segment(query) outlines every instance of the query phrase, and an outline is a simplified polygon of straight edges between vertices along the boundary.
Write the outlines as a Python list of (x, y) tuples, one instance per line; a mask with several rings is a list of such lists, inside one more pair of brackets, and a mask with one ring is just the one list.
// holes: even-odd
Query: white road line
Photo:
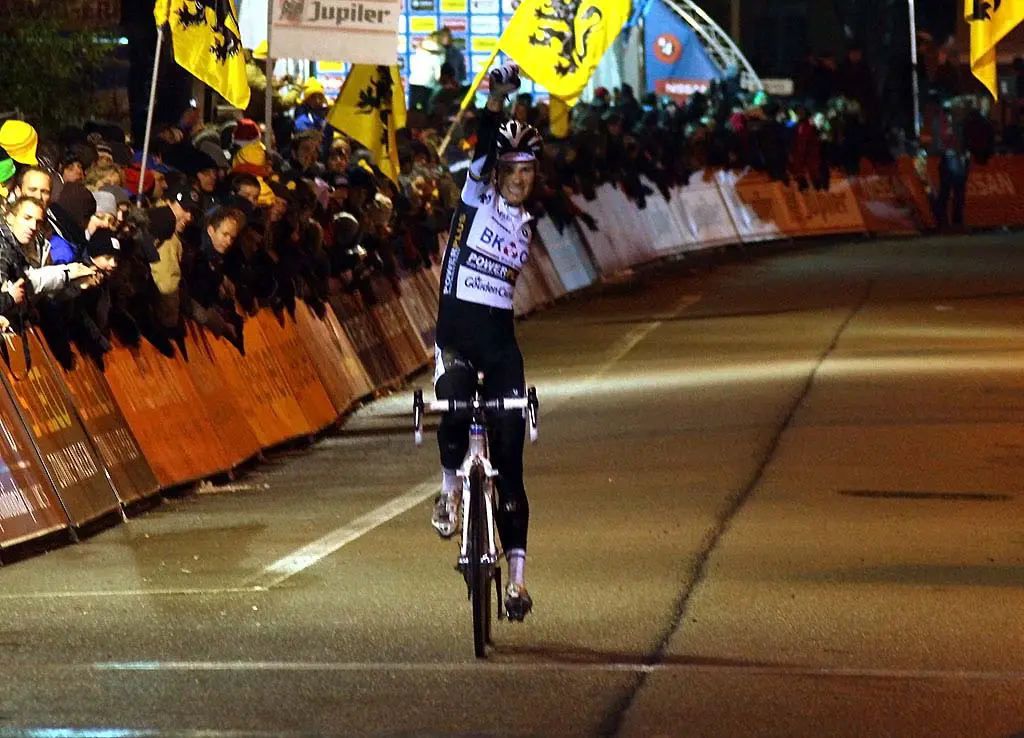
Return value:
[(432, 478), (413, 487), (401, 495), (364, 515), (357, 518), (265, 567), (258, 575), (246, 581), (246, 585), (258, 590), (272, 587), (317, 563), (341, 548), (437, 494), (439, 487), (438, 479)]
[(275, 731), (269, 732), (247, 730), (243, 731), (212, 729), (100, 728), (35, 727), (37, 728), (0, 728), (0, 738), (282, 738), (310, 736), (318, 734)]
[(0, 600), (45, 599), (91, 598), (98, 598), (124, 596), (169, 596), (192, 595), (216, 595), (225, 594), (252, 593), (260, 590), (251, 587), (199, 588), (165, 588), (143, 589), (65, 591), (49, 592), (0, 593)]
[(554, 671), (585, 672), (621, 672), (640, 673), (663, 672), (712, 673), (733, 672), (740, 676), (779, 676), (895, 680), (972, 681), (1024, 681), (1024, 671), (866, 668), (696, 663), (663, 663), (654, 665), (634, 662), (581, 662), (546, 660), (524, 661), (503, 659), (499, 652), (495, 658), (484, 661), (444, 662), (310, 662), (182, 661), (100, 662), (88, 664), (32, 664), (36, 667), (69, 668), (79, 670), (139, 672), (246, 672), (478, 672), (482, 671), (519, 672)]

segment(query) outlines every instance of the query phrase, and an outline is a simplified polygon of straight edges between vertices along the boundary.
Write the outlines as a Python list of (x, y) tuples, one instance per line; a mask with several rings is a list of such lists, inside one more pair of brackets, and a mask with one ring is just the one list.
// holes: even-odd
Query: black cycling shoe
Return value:
[(505, 593), (504, 606), (508, 620), (518, 622), (522, 622), (533, 607), (533, 602), (524, 585), (518, 585), (511, 581), (505, 588)]

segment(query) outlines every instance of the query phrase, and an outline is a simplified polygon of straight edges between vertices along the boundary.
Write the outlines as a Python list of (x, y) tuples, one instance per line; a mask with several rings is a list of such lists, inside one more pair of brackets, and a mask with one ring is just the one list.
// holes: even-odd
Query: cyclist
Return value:
[[(518, 66), (510, 63), (491, 70), (489, 98), (479, 120), (476, 150), (452, 223), (443, 262), (435, 351), (435, 394), (438, 399), (470, 399), (476, 386), (477, 370), (485, 374), (485, 396), (525, 396), (524, 361), (514, 333), (513, 294), (517, 277), (527, 261), (532, 236), (531, 217), (525, 206), (532, 191), (543, 141), (535, 128), (503, 117), (506, 97), (520, 87)], [(529, 508), (523, 481), (524, 417), (520, 414), (504, 414), (494, 420), (489, 441), (491, 460), (499, 471), (496, 525), (509, 565), (509, 581), (503, 596), (509, 619), (522, 621), (533, 605), (524, 583)], [(435, 503), (432, 524), (443, 538), (451, 538), (457, 531), (462, 480), (455, 475), (468, 449), (468, 420), (444, 416), (439, 426), (438, 439), (442, 469), (442, 490)]]

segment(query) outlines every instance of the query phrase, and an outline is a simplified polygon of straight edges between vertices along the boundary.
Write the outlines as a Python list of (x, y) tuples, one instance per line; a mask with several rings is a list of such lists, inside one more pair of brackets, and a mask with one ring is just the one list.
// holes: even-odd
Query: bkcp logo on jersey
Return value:
[(670, 33), (662, 33), (655, 38), (654, 43), (654, 53), (656, 58), (661, 62), (667, 64), (673, 64), (680, 59), (683, 51), (683, 46), (679, 39), (674, 35)]

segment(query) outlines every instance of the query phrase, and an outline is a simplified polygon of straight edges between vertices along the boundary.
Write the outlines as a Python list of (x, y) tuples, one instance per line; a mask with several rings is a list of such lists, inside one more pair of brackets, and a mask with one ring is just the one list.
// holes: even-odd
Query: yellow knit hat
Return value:
[(324, 88), (322, 83), (317, 79), (312, 77), (307, 79), (303, 86), (303, 101), (315, 94), (324, 94)]
[(268, 175), (267, 156), (266, 148), (262, 142), (253, 142), (244, 146), (236, 153), (232, 163), (232, 170), (246, 172), (258, 176)]
[(38, 162), (36, 151), (38, 143), (38, 135), (35, 129), (28, 123), (18, 120), (8, 120), (0, 128), (0, 147), (6, 150), (12, 159), (19, 163), (37, 166)]

